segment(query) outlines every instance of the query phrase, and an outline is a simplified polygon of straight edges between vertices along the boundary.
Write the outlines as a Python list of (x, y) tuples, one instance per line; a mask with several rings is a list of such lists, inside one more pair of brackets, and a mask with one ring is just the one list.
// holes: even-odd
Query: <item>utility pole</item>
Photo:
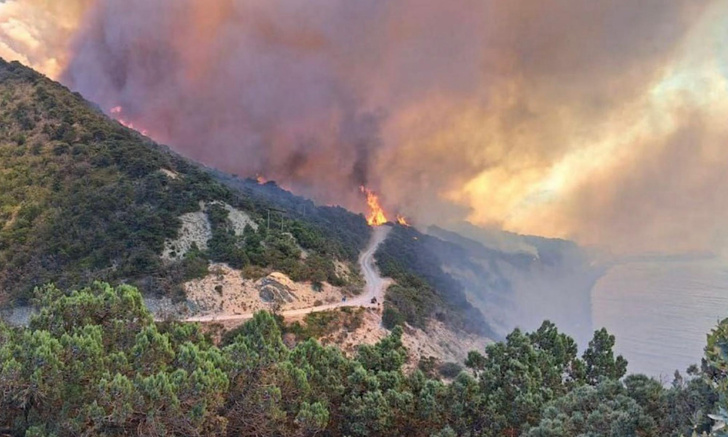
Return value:
[(284, 225), (283, 220), (283, 214), (287, 213), (287, 211), (281, 209), (273, 208), (269, 208), (268, 211), (267, 227), (269, 231), (271, 229), (270, 228), (271, 211), (279, 213), (279, 215), (281, 218), (281, 229), (282, 231)]

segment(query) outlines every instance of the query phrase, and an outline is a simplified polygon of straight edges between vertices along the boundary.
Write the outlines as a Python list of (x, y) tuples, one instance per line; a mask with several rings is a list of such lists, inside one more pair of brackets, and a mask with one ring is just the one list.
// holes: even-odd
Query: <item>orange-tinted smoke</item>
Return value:
[[(461, 219), (518, 232), (573, 238), (587, 244), (605, 244), (624, 251), (662, 250), (675, 251), (709, 247), (723, 238), (728, 208), (718, 188), (728, 183), (725, 121), (726, 81), (724, 25), (728, 12), (722, 2), (648, 0), (625, 2), (463, 0), (456, 2), (425, 0), (360, 1), (322, 0), (316, 7), (288, 0), (158, 0), (106, 0), (95, 4), (70, 1), (65, 4), (85, 4), (85, 18), (58, 21), (82, 23), (74, 36), (71, 51), (54, 57), (68, 61), (62, 81), (106, 108), (122, 105), (126, 121), (153, 129), (155, 138), (202, 162), (241, 175), (263, 174), (323, 203), (340, 204), (364, 213), (360, 184), (384, 194), (384, 209), (403, 212), (423, 225)], [(14, 19), (25, 23), (37, 41), (61, 40), (44, 11), (61, 16), (66, 13), (41, 1), (14, 0), (37, 8), (16, 8)], [(49, 50), (28, 45), (19, 48), (40, 67)], [(8, 44), (8, 28), (0, 26), (0, 42)]]

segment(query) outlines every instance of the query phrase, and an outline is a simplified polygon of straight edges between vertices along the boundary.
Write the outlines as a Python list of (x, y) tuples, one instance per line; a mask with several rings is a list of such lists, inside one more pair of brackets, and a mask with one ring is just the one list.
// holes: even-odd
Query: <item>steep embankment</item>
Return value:
[(384, 319), (388, 326), (405, 323), (425, 330), (430, 320), (437, 319), (451, 328), (494, 338), (495, 334), (481, 311), (475, 308), (468, 299), (463, 286), (457, 279), (443, 269), (443, 262), (431, 245), (435, 237), (423, 234), (413, 227), (396, 225), (376, 254), (377, 262), (382, 274), (393, 279), (396, 283), (390, 287), (386, 293)]
[(592, 261), (593, 257), (584, 249), (569, 241), (516, 235), (463, 225), (460, 234), (435, 227), (428, 228), (428, 234), (437, 237), (427, 240), (428, 249), (437, 255), (445, 270), (462, 284), (469, 301), (485, 315), (497, 333), (502, 337), (516, 327), (535, 330), (546, 318), (586, 345), (593, 330), (591, 319), (591, 289), (604, 271), (604, 267)]

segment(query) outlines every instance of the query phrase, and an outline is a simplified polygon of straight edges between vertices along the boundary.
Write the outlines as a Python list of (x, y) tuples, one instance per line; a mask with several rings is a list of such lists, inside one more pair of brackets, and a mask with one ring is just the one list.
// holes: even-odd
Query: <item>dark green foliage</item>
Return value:
[(204, 253), (202, 252), (194, 245), (186, 254), (180, 265), (184, 281), (188, 281), (194, 279), (202, 278), (209, 274), (209, 263)]
[[(339, 208), (319, 208), (272, 185), (263, 186), (243, 182), (230, 188), (212, 178), (210, 172), (221, 179), (234, 180), (189, 162), (107, 117), (76, 94), (21, 65), (0, 60), (0, 233), (0, 289), (6, 294), (0, 297), (28, 300), (34, 287), (51, 281), (65, 288), (96, 280), (135, 283), (147, 292), (172, 294), (181, 292), (181, 282), (202, 276), (208, 259), (241, 268), (250, 264), (283, 271), (298, 280), (345, 285), (351, 278), (337, 277), (333, 259), (355, 261), (369, 237), (369, 230), (363, 218)], [(200, 210), (200, 202), (206, 202), (205, 210), (213, 231), (206, 254), (199, 252), (172, 263), (160, 260), (165, 240), (176, 239), (180, 226), (180, 215)], [(241, 236), (234, 233), (224, 203), (245, 211), (257, 222), (267, 222), (256, 232), (249, 226)], [(301, 247), (309, 252), (308, 260), (300, 260)]]
[(705, 357), (702, 363), (703, 372), (707, 375), (707, 379), (711, 386), (717, 391), (718, 397), (717, 407), (713, 411), (716, 425), (721, 430), (716, 434), (721, 437), (728, 435), (728, 399), (728, 319), (724, 319), (718, 325), (707, 337), (707, 344), (705, 348)]
[[(691, 435), (694, 430), (698, 435), (709, 432), (713, 423), (707, 415), (716, 411), (719, 397), (719, 393), (706, 377), (700, 374), (695, 365), (688, 369), (686, 379), (677, 370), (671, 389), (665, 390), (661, 393), (659, 405), (659, 435), (675, 437)], [(649, 397), (650, 402), (647, 406), (640, 398), (631, 394), (651, 415), (655, 409), (652, 399), (654, 395)], [(636, 391), (628, 386), (632, 393)]]
[(333, 255), (338, 258), (354, 263), (366, 245), (371, 234), (371, 230), (363, 216), (352, 213), (340, 207), (317, 206), (311, 201), (295, 195), (278, 187), (273, 181), (261, 185), (253, 179), (243, 179), (213, 170), (211, 174), (226, 185), (247, 194), (260, 212), (270, 219), (270, 229), (284, 229), (292, 234), (304, 249), (312, 250), (325, 255)]
[(447, 362), (440, 365), (438, 369), (439, 374), (448, 379), (453, 379), (458, 376), (463, 369), (463, 366), (457, 363), (453, 362)]
[[(532, 333), (523, 333), (517, 329), (507, 336), (505, 341), (492, 344), (486, 347), (485, 355), (475, 352), (470, 353), (465, 364), (474, 371), (478, 379), (479, 388), (482, 394), (477, 401), (479, 405), (489, 406), (490, 420), (487, 426), (495, 435), (517, 435), (524, 429), (539, 422), (544, 406), (548, 403), (565, 395), (578, 386), (588, 382), (583, 376), (584, 360), (577, 357), (577, 347), (573, 339), (559, 332), (551, 322), (545, 321), (539, 329)], [(612, 373), (598, 375), (600, 379), (612, 379)], [(486, 426), (482, 421), (475, 421), (475, 426)], [(599, 337), (599, 330), (594, 337)]]
[(224, 430), (225, 420), (216, 413), (222, 406), (228, 387), (228, 360), (189, 325), (170, 325), (164, 333), (156, 327), (137, 290), (127, 286), (115, 288), (97, 282), (91, 288), (64, 295), (51, 286), (42, 293), (42, 311), (32, 320), (30, 328), (11, 332), (0, 343), (0, 385), (2, 389), (0, 424), (17, 435), (32, 434), (41, 430), (43, 435), (92, 435), (171, 434), (175, 435), (218, 434)]
[(336, 310), (316, 312), (307, 314), (303, 319), (303, 323), (297, 322), (283, 327), (284, 332), (295, 334), (297, 341), (304, 341), (310, 339), (323, 339), (329, 335), (342, 330), (347, 331), (354, 331), (361, 326), (363, 309), (359, 308), (352, 308), (344, 307)]
[[(244, 243), (246, 235), (240, 236), (236, 235), (228, 218), (228, 211), (221, 203), (213, 203), (208, 206), (206, 213), (212, 230), (212, 237), (208, 243), (210, 258), (214, 261), (227, 263), (230, 267), (240, 269), (251, 262), (246, 253)], [(250, 232), (255, 232), (247, 225)], [(259, 250), (256, 246), (255, 250)]]
[(556, 361), (552, 351), (534, 346), (528, 335), (516, 330), (508, 335), (505, 342), (489, 345), (486, 349), (486, 359), (478, 373), (486, 404), (493, 406), (496, 421), (492, 426), (504, 433), (508, 433), (524, 425), (537, 423), (540, 417), (541, 410), (546, 403), (556, 398), (558, 394), (565, 392), (564, 380), (559, 369), (551, 367), (551, 362)]
[[(227, 336), (220, 347), (212, 344), (196, 325), (169, 322), (154, 324), (137, 290), (129, 286), (112, 287), (103, 283), (66, 294), (51, 286), (38, 291), (40, 311), (28, 328), (10, 328), (0, 323), (0, 430), (11, 435), (90, 435), (123, 436), (129, 435), (328, 436), (520, 436), (676, 436), (706, 429), (705, 411), (713, 411), (716, 394), (692, 369), (693, 380), (678, 378), (670, 389), (642, 375), (629, 376), (622, 382), (610, 377), (611, 371), (599, 376), (595, 386), (573, 375), (575, 369), (581, 369), (572, 340), (547, 322), (535, 333), (512, 332), (504, 343), (494, 343), (482, 354), (471, 352), (466, 364), (477, 374), (472, 376), (456, 363), (438, 364), (436, 359), (422, 359), (419, 370), (406, 374), (402, 369), (407, 359), (400, 326), (377, 344), (360, 346), (356, 355), (350, 359), (335, 347), (322, 347), (313, 337), (288, 348), (281, 339), (285, 328), (280, 317), (262, 312)], [(357, 314), (341, 311), (308, 316), (305, 328), (320, 336), (332, 324)], [(436, 371), (453, 382), (442, 383)]]
[(618, 437), (658, 436), (654, 418), (648, 415), (633, 398), (629, 397), (623, 384), (615, 380), (605, 379), (596, 386), (585, 385), (577, 388), (568, 394), (548, 404), (543, 412), (543, 418), (538, 426), (530, 430), (528, 437), (574, 436), (585, 435), (593, 436)]
[(386, 303), (382, 316), (382, 323), (384, 327), (390, 330), (397, 326), (401, 326), (402, 324), (406, 322), (406, 318), (399, 311), (399, 310), (393, 307)]
[(623, 357), (619, 356), (615, 358), (612, 349), (615, 343), (615, 337), (607, 332), (605, 328), (594, 332), (594, 336), (584, 354), (584, 368), (586, 381), (592, 384), (598, 383), (601, 378), (618, 379), (625, 375), (627, 367), (627, 362)]
[[(420, 328), (425, 329), (428, 319), (436, 316), (436, 312), (440, 306), (440, 302), (434, 294), (426, 292), (427, 288), (405, 287), (395, 284), (388, 288), (386, 294), (386, 304), (389, 311), (387, 323), (401, 319), (413, 326)], [(393, 315), (395, 320), (390, 319)]]
[[(0, 287), (14, 297), (27, 299), (34, 287), (51, 280), (63, 286), (87, 282), (92, 278), (137, 280), (164, 276), (165, 269), (159, 259), (165, 239), (174, 238), (180, 225), (178, 218), (181, 214), (198, 209), (198, 202), (215, 196), (230, 197), (229, 193), (196, 167), (107, 118), (93, 107), (61, 86), (16, 63), (8, 64), (0, 60), (0, 171), (3, 175), (0, 181)], [(165, 169), (179, 173), (180, 177), (171, 179), (159, 170)], [(20, 133), (26, 140), (21, 144), (14, 140)], [(162, 281), (161, 286), (172, 285)]]

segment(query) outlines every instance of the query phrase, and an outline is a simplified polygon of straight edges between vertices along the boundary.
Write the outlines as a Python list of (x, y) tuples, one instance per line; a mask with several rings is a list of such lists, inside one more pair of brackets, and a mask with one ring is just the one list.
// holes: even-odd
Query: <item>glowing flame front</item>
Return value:
[(375, 193), (368, 189), (362, 186), (361, 191), (366, 194), (367, 198), (367, 203), (369, 207), (370, 211), (369, 215), (367, 217), (367, 221), (370, 226), (379, 226), (386, 223), (388, 221), (386, 217), (382, 208), (379, 203), (379, 197)]
[(137, 130), (143, 135), (148, 136), (148, 131), (144, 129), (139, 130), (132, 124), (134, 123), (129, 122), (122, 118), (123, 107), (119, 106), (116, 106), (112, 108), (111, 107), (110, 112), (119, 123), (126, 127), (130, 129)]
[(407, 221), (406, 217), (405, 217), (401, 215), (397, 215), (396, 218), (398, 224), (405, 226), (410, 226), (409, 222)]

